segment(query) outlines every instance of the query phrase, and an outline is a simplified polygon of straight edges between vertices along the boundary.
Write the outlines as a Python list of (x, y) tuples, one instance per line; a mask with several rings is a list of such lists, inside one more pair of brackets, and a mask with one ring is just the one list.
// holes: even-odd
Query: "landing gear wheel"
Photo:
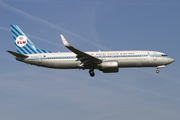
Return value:
[(89, 70), (89, 73), (91, 77), (94, 77), (95, 75), (94, 70)]
[(159, 70), (156, 70), (156, 73), (159, 73)]

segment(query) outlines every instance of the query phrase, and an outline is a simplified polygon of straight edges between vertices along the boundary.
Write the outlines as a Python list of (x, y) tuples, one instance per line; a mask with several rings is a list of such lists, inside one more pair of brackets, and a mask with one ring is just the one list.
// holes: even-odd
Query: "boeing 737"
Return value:
[(142, 67), (157, 67), (156, 73), (159, 73), (159, 68), (163, 68), (167, 65), (173, 62), (175, 60), (164, 53), (155, 51), (107, 51), (87, 52), (83, 52), (77, 49), (70, 45), (64, 37), (65, 36), (61, 35), (60, 36), (65, 47), (67, 47), (71, 52), (59, 52), (55, 53), (45, 50), (43, 50), (35, 46), (31, 41), (23, 32), (17, 25), (10, 25), (13, 37), (17, 52), (15, 52), (7, 50), (7, 53), (8, 52), (14, 56), (15, 56), (16, 60), (32, 65), (33, 65), (50, 68), (61, 69), (89, 69), (89, 73), (92, 78), (95, 74), (93, 69), (97, 69), (105, 73), (114, 73), (119, 71), (119, 68)]

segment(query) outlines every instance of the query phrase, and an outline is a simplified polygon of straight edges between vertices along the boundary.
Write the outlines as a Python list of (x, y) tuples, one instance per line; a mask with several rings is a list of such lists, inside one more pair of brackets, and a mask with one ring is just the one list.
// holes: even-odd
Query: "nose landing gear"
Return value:
[(156, 74), (157, 73), (159, 73), (159, 70), (157, 69), (164, 68), (166, 66), (164, 65), (160, 65), (162, 66), (157, 66)]
[(157, 75), (159, 72), (159, 70), (156, 70)]

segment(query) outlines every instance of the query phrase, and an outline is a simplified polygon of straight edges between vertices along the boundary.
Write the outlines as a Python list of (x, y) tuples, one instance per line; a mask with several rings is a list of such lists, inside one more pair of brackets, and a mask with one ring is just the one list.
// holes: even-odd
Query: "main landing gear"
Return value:
[(89, 71), (90, 76), (93, 77), (95, 76), (94, 69), (95, 68), (91, 68)]

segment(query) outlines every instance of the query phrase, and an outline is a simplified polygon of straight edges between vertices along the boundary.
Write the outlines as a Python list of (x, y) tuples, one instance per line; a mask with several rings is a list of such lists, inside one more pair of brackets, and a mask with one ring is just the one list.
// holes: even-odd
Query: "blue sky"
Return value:
[[(180, 116), (180, 70), (179, 53), (180, 49), (179, 45), (180, 37), (180, 18), (179, 14), (180, 10), (180, 2), (176, 0), (91, 0), (0, 0), (0, 33), (1, 37), (0, 52), (0, 61), (1, 66), (0, 83), (0, 120), (55, 120), (59, 119), (68, 120), (117, 120), (121, 119), (126, 120), (167, 120), (171, 119), (175, 120), (179, 120)], [(7, 53), (6, 50), (16, 51), (10, 29), (10, 24), (15, 24), (19, 26), (33, 42), (37, 47), (47, 50), (55, 52), (59, 51), (63, 52), (70, 51), (63, 46), (59, 35), (63, 34), (70, 44), (83, 51), (128, 50), (153, 50), (163, 52), (167, 54), (176, 60), (173, 64), (167, 66), (161, 70), (159, 74), (155, 74), (156, 68), (129, 68), (120, 69), (120, 73), (105, 74), (95, 69), (96, 76), (92, 79), (89, 75), (88, 70), (67, 70), (49, 69), (40, 67), (32, 66), (16, 61), (13, 56)]]

